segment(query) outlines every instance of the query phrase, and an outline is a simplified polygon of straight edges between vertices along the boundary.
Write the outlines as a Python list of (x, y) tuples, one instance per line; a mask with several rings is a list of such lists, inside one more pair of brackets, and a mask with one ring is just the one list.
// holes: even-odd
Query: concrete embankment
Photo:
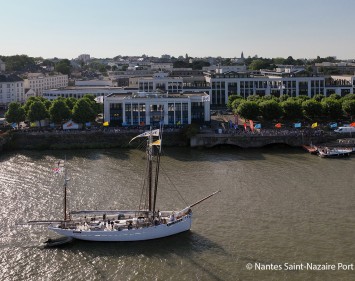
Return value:
[(0, 134), (0, 151), (1, 151), (6, 148), (6, 145), (11, 142), (12, 134), (9, 132), (4, 133)]
[(313, 135), (314, 136), (300, 135), (277, 135), (273, 136), (253, 135), (243, 135), (221, 134), (199, 134), (191, 138), (190, 143), (190, 147), (212, 147), (220, 145), (232, 145), (244, 148), (256, 148), (261, 147), (272, 144), (286, 144), (295, 147), (299, 147), (303, 145), (307, 145), (311, 143), (316, 144), (323, 143), (336, 140), (337, 136), (333, 134)]
[[(135, 147), (145, 140), (139, 139), (129, 145), (131, 139), (142, 132), (136, 131), (69, 131), (65, 132), (61, 131), (55, 132), (15, 132), (13, 131), (0, 135), (0, 150), (36, 149), (34, 150), (47, 149), (74, 149), (97, 148)], [(312, 143), (317, 144), (329, 142), (336, 140), (337, 136), (333, 134), (327, 134), (315, 136), (299, 135), (279, 135), (273, 136), (251, 135), (240, 135), (218, 134), (198, 134), (189, 140), (179, 131), (165, 131), (163, 139), (164, 146), (214, 147), (220, 145), (232, 145), (244, 148), (257, 148), (272, 144), (285, 144), (291, 146), (298, 147)]]
[[(97, 148), (133, 147), (137, 147), (137, 144), (141, 143), (144, 139), (139, 139), (129, 145), (129, 141), (135, 136), (136, 136), (141, 132), (133, 131), (107, 132), (101, 131), (74, 131), (64, 132), (60, 131), (58, 132), (13, 132), (11, 139), (4, 143), (3, 148), (5, 150), (30, 149), (74, 149)], [(164, 132), (164, 146), (188, 146), (188, 141), (178, 132)]]

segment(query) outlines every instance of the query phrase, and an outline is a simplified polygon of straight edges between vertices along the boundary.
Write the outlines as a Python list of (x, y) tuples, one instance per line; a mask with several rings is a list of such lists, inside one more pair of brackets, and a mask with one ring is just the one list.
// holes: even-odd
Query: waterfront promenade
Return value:
[(230, 130), (220, 134), (212, 133), (197, 134), (190, 139), (190, 147), (211, 147), (219, 145), (232, 145), (244, 148), (254, 148), (261, 147), (272, 144), (285, 144), (291, 146), (298, 147), (312, 143), (314, 144), (323, 143), (336, 140), (339, 136), (333, 132), (325, 132), (321, 130), (301, 129), (303, 130), (295, 129), (264, 129), (260, 130), (255, 130), (254, 132), (241, 130), (237, 131), (232, 131)]
[[(255, 130), (254, 132), (241, 130), (237, 131), (226, 130), (221, 133), (207, 128), (203, 129), (197, 134), (188, 139), (182, 130), (177, 128), (168, 128), (164, 130), (164, 145), (172, 147), (177, 146), (206, 147), (211, 147), (221, 145), (232, 145), (244, 148), (254, 148), (261, 147), (272, 144), (284, 144), (295, 147), (311, 144), (309, 143), (317, 144), (336, 140), (340, 136), (332, 132), (325, 132), (321, 130), (307, 129), (269, 129)], [(106, 128), (97, 130), (55, 130), (51, 131), (39, 130), (25, 130), (13, 131), (9, 133), (6, 139), (1, 142), (4, 150), (29, 149), (70, 149), (128, 147), (130, 139), (139, 133), (143, 132), (143, 129), (111, 128)]]

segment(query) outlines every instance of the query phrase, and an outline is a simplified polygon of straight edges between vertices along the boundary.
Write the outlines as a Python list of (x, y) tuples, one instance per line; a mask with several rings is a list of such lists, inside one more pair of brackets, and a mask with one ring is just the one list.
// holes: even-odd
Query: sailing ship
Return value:
[(170, 210), (166, 211), (157, 210), (156, 205), (160, 165), (162, 140), (162, 128), (147, 131), (133, 138), (131, 141), (137, 138), (147, 137), (146, 156), (147, 163), (146, 170), (146, 177), (142, 189), (142, 194), (138, 210), (85, 210), (68, 212), (67, 207), (67, 185), (69, 180), (67, 176), (67, 170), (64, 164), (58, 161), (58, 168), (64, 170), (64, 198), (63, 203), (64, 219), (55, 221), (30, 221), (29, 224), (47, 224), (49, 229), (60, 235), (71, 238), (90, 241), (135, 241), (148, 240), (166, 237), (190, 230), (192, 222), (192, 208), (221, 191), (215, 192), (181, 210), (175, 211)]

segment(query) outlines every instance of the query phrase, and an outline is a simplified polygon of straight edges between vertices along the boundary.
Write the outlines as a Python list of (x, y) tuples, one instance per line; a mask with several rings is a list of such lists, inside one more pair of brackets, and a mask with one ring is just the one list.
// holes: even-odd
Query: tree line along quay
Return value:
[[(237, 95), (229, 96), (227, 106), (233, 114), (227, 115), (222, 118), (217, 118), (209, 124), (203, 126), (195, 124), (170, 126), (176, 136), (181, 135), (179, 145), (188, 145), (187, 140), (201, 133), (215, 134), (215, 128), (223, 128), (225, 132), (230, 133), (233, 137), (246, 138), (248, 142), (255, 142), (255, 146), (263, 146), (266, 142), (259, 142), (262, 137), (268, 138), (271, 143), (278, 140), (271, 140), (270, 137), (277, 137), (281, 142), (296, 146), (301, 145), (311, 140), (315, 143), (335, 139), (336, 135), (328, 124), (346, 124), (351, 123), (355, 114), (355, 94), (349, 94), (343, 97), (332, 95), (328, 97), (321, 95), (315, 95), (312, 99), (306, 96), (292, 97), (285, 95), (280, 97), (252, 95), (245, 99)], [(93, 96), (87, 95), (80, 99), (68, 98), (60, 98), (50, 101), (40, 97), (31, 97), (23, 104), (14, 102), (10, 104), (5, 114), (6, 121), (13, 123), (17, 126), (22, 122), (29, 124), (36, 122), (38, 127), (34, 128), (26, 128), (19, 133), (26, 134), (27, 138), (31, 135), (44, 136), (50, 134), (69, 136), (79, 132), (65, 132), (60, 129), (62, 124), (69, 120), (86, 125), (91, 126), (92, 132), (105, 137), (109, 134), (118, 135), (126, 134), (127, 132), (146, 129), (140, 126), (132, 127), (119, 127), (103, 126), (102, 119), (99, 123), (97, 117), (103, 110), (102, 104), (96, 103)], [(102, 141), (102, 137), (96, 137), (97, 142), (93, 145), (87, 143), (82, 147), (101, 147), (97, 144)], [(41, 120), (47, 120), (55, 125), (51, 128), (43, 125)], [(250, 126), (251, 122), (261, 130), (252, 131)], [(92, 137), (87, 132), (83, 131), (83, 137)], [(302, 124), (297, 128), (293, 128), (295, 123)], [(228, 143), (228, 141), (223, 141), (216, 144)], [(11, 138), (7, 138), (7, 142), (11, 142)], [(311, 124), (318, 124), (312, 128)], [(287, 139), (280, 139), (280, 137), (287, 137)], [(115, 146), (107, 144), (110, 148)], [(115, 137), (110, 139), (115, 142)], [(43, 130), (48, 131), (44, 135)], [(293, 140), (298, 138), (297, 143)], [(26, 133), (27, 129), (31, 134)], [(74, 145), (77, 149), (79, 145)]]
[[(343, 97), (334, 94), (328, 97), (318, 94), (311, 98), (304, 96), (292, 97), (285, 95), (280, 97), (251, 95), (245, 99), (238, 95), (232, 95), (228, 97), (227, 107), (234, 113), (245, 119), (261, 122), (289, 123), (296, 122), (310, 123), (319, 122), (319, 123), (343, 121), (344, 122), (352, 121), (355, 114), (355, 94), (348, 94)], [(25, 121), (38, 122), (40, 128), (41, 126), (40, 120), (48, 119), (55, 124), (59, 125), (71, 119), (75, 122), (80, 123), (94, 122), (98, 114), (103, 112), (103, 106), (95, 101), (94, 96), (87, 95), (80, 99), (70, 98), (59, 98), (53, 101), (47, 100), (41, 97), (31, 97), (22, 105), (16, 102), (10, 103), (7, 111), (5, 117), (9, 123), (14, 123), (18, 124)]]

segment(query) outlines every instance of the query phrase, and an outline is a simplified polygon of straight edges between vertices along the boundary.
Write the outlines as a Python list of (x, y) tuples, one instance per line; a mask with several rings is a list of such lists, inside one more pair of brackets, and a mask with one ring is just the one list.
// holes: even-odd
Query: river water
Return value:
[[(306, 153), (301, 150), (281, 147), (245, 150), (230, 147), (201, 150), (183, 148), (165, 149), (162, 159), (158, 205), (159, 209), (180, 209), (217, 190), (222, 192), (194, 208), (194, 217), (191, 231), (176, 236), (153, 241), (122, 243), (75, 242), (62, 248), (44, 249), (39, 246), (41, 242), (54, 235), (42, 226), (18, 226), (17, 223), (33, 219), (62, 219), (62, 176), (52, 172), (54, 162), (66, 155), (70, 177), (70, 209), (133, 209), (137, 207), (141, 190), (142, 176), (145, 166), (144, 153), (139, 150), (112, 149), (108, 150), (50, 151), (24, 151), (4, 153), (0, 156), (0, 234), (0, 280), (214, 280), (355, 280), (355, 269), (319, 271), (311, 270), (286, 270), (283, 264), (355, 264), (355, 157), (344, 159), (323, 159)], [(281, 270), (254, 270), (255, 265), (282, 265)], [(254, 267), (249, 271), (246, 264), (250, 264)]]

